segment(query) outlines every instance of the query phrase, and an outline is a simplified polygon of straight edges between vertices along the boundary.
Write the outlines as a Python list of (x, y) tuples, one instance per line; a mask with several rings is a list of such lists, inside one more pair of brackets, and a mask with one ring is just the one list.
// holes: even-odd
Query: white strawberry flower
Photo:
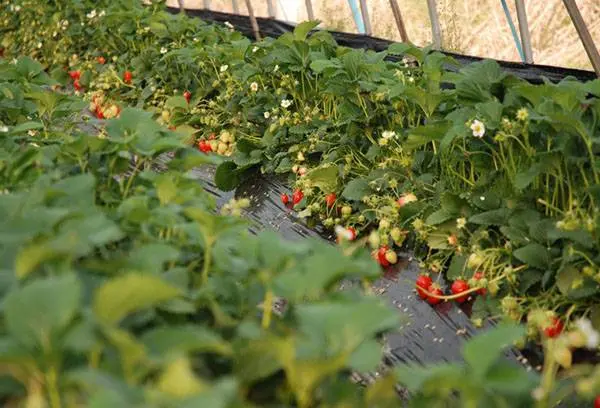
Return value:
[(162, 54), (166, 54), (168, 51), (169, 50), (165, 47), (161, 47), (160, 52)]
[(6, 126), (0, 126), (0, 133), (7, 133), (9, 130), (10, 129)]
[(220, 68), (220, 72), (222, 73), (228, 70), (228, 65), (222, 65)]
[(287, 99), (283, 99), (281, 102), (281, 107), (283, 108), (287, 108), (292, 105), (292, 101)]
[(259, 47), (255, 46), (254, 46), (252, 50), (253, 53), (256, 53), (259, 49)]
[(576, 327), (578, 328), (581, 333), (583, 333), (586, 338), (586, 347), (589, 349), (596, 349), (600, 342), (600, 334), (594, 329), (590, 320), (583, 318), (579, 318), (575, 323)]
[(471, 125), (470, 127), (472, 131), (474, 137), (481, 138), (484, 136), (485, 132), (485, 128), (484, 124), (480, 121), (478, 120), (474, 120)]
[(250, 86), (251, 91), (256, 92), (258, 91), (259, 87), (258, 83), (256, 82), (252, 82)]
[(269, 119), (271, 115), (270, 112), (266, 111), (263, 114), (263, 115), (265, 119)]

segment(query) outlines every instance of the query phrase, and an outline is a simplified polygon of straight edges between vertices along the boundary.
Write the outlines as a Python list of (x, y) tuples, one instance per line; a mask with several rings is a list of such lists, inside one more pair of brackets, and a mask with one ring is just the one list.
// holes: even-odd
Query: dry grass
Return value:
[[(506, 60), (519, 61), (519, 56), (499, 0), (437, 0), (442, 29), (444, 49), (472, 55)], [(587, 69), (591, 69), (591, 65), (561, 0), (527, 0), (526, 4), (532, 42), (535, 63)], [(431, 42), (431, 32), (427, 9), (426, 0), (397, 0), (402, 12), (410, 40), (417, 45), (425, 45)], [(344, 31), (353, 32), (357, 31), (347, 0), (313, 0), (316, 17), (322, 21), (324, 27)], [(368, 0), (370, 16), (375, 36), (399, 41), (400, 39), (389, 5), (389, 0)], [(600, 47), (600, 0), (576, 0), (598, 47)], [(232, 12), (232, 0), (211, 0), (211, 9)], [(251, 0), (256, 14), (260, 16), (267, 16), (267, 0)], [(276, 4), (280, 2), (295, 2), (299, 4), (297, 20), (305, 20), (304, 0), (272, 0)], [(186, 7), (202, 7), (204, 0), (185, 0)], [(247, 14), (244, 0), (238, 0), (240, 14)], [(512, 15), (516, 24), (516, 12), (513, 1), (508, 0)], [(176, 4), (177, 0), (168, 0), (168, 4)]]

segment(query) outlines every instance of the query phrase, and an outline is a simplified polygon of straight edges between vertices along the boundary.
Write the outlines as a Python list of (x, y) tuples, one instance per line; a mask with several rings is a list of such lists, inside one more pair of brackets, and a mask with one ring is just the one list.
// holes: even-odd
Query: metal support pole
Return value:
[(204, 10), (205, 9), (209, 10), (210, 8), (210, 0), (204, 0), (203, 2), (204, 6)]
[(273, 0), (267, 0), (268, 14), (270, 18), (274, 18), (276, 14), (273, 2)]
[(396, 1), (397, 0), (389, 0), (390, 4), (396, 23), (398, 29), (402, 40), (404, 43), (408, 43), (409, 39), (406, 30), (401, 13), (400, 9)]
[(432, 30), (433, 47), (440, 51), (442, 42), (441, 29), (435, 0), (427, 0), (429, 14)]
[(305, 3), (307, 12), (308, 20), (313, 21), (315, 18), (311, 0), (305, 0)]
[(368, 36), (372, 34), (372, 30), (370, 22), (368, 10), (366, 2), (366, 0), (360, 0), (360, 5), (363, 22), (364, 22), (365, 32)]
[(515, 0), (516, 9), (522, 47), (524, 53), (525, 61), (530, 64), (534, 63), (533, 62), (533, 55), (530, 34), (528, 24), (527, 16), (525, 7), (524, 0)]
[(239, 7), (237, 1), (238, 0), (232, 0), (232, 9), (234, 14), (239, 14)]
[(599, 78), (600, 76), (600, 55), (597, 49), (576, 3), (574, 0), (562, 0), (578, 33), (582, 43), (596, 73)]
[(257, 41), (261, 39), (259, 28), (256, 18), (254, 14), (254, 11), (250, 0), (245, 0), (249, 16), (254, 34)]
[(348, 0), (349, 6), (350, 6), (357, 29), (360, 34), (364, 34), (365, 33), (365, 29), (361, 14), (360, 9), (358, 5), (357, 0)]

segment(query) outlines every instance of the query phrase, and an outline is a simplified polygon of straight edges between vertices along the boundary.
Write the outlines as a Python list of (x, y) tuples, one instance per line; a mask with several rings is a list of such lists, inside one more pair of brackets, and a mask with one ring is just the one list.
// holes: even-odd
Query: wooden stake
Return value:
[(530, 64), (534, 63), (533, 62), (533, 55), (530, 34), (528, 24), (527, 16), (525, 7), (524, 0), (515, 0), (518, 21), (521, 40), (523, 51), (525, 57), (525, 61)]
[(599, 78), (600, 76), (600, 55), (588, 30), (584, 20), (577, 5), (574, 0), (562, 0), (578, 33), (582, 43), (596, 73)]
[(210, 0), (204, 0), (204, 9), (210, 10)]
[(184, 13), (185, 15), (185, 11), (184, 0), (178, 0), (178, 2), (180, 13)]
[(404, 43), (408, 43), (409, 39), (406, 30), (401, 13), (400, 9), (396, 1), (397, 0), (389, 0), (392, 11), (393, 12), (397, 27), (399, 31), (401, 38)]
[(308, 20), (313, 21), (315, 18), (311, 0), (305, 0), (305, 3), (307, 12)]
[(366, 0), (360, 0), (360, 7), (365, 29), (365, 34), (367, 35), (371, 35), (372, 31), (369, 17), (368, 8), (366, 2)]
[(273, 5), (273, 0), (267, 0), (268, 14), (270, 18), (274, 18), (276, 13), (275, 12), (274, 3)]
[(237, 1), (238, 0), (232, 0), (232, 9), (234, 14), (239, 14), (239, 7)]
[(257, 41), (261, 39), (259, 28), (254, 12), (251, 2), (251, 0), (245, 0), (249, 16), (254, 34)]
[(427, 0), (428, 7), (430, 20), (432, 29), (433, 47), (440, 51), (442, 42), (441, 29), (435, 0)]

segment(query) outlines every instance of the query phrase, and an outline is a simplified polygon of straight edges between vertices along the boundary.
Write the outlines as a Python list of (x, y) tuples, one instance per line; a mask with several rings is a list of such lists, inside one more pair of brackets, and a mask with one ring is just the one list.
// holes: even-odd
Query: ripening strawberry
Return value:
[(78, 70), (74, 71), (70, 71), (69, 73), (69, 77), (70, 76), (72, 80), (79, 80), (81, 76), (81, 72)]
[(292, 196), (293, 204), (296, 205), (301, 202), (304, 196), (303, 192), (301, 190), (297, 189), (298, 190), (295, 190)]
[[(484, 279), (484, 275), (482, 272), (478, 271), (479, 272), (475, 272), (473, 276), (473, 280), (478, 281), (480, 281)], [(487, 288), (483, 287), (476, 292), (479, 294), (483, 296), (486, 295), (487, 292)]]
[(552, 317), (547, 325), (543, 328), (543, 332), (546, 337), (550, 338), (554, 338), (561, 334), (563, 330), (564, 326), (563, 322), (558, 318), (556, 317)]
[(332, 208), (335, 203), (336, 199), (337, 198), (335, 193), (331, 193), (327, 195), (326, 195), (325, 199), (326, 205), (328, 208)]
[(183, 94), (183, 95), (189, 105), (192, 96), (191, 92), (186, 90)]
[(376, 254), (377, 258), (376, 258), (380, 265), (384, 267), (386, 267), (390, 265), (390, 263), (386, 257), (386, 253), (387, 253), (389, 248), (386, 245), (382, 246), (378, 249)]
[(202, 152), (207, 153), (212, 151), (212, 149), (211, 144), (204, 140), (200, 140), (198, 143), (198, 147)]
[(284, 193), (282, 193), (280, 197), (283, 204), (283, 205), (287, 205), (288, 204), (290, 199), (288, 195)]
[(408, 194), (403, 194), (397, 201), (397, 206), (402, 207), (409, 203), (416, 201), (417, 201), (417, 197), (412, 193), (406, 193)]
[(79, 79), (75, 79), (73, 83), (74, 87), (77, 91), (81, 91), (83, 88), (80, 84)]
[(102, 56), (98, 56), (97, 58), (97, 62), (102, 65), (104, 65), (106, 61), (104, 57)]
[(126, 70), (123, 76), (123, 80), (126, 84), (130, 84), (132, 80), (133, 76), (131, 72)]
[(95, 111), (95, 114), (98, 119), (105, 119), (104, 114), (101, 108), (99, 107), (97, 107)]

